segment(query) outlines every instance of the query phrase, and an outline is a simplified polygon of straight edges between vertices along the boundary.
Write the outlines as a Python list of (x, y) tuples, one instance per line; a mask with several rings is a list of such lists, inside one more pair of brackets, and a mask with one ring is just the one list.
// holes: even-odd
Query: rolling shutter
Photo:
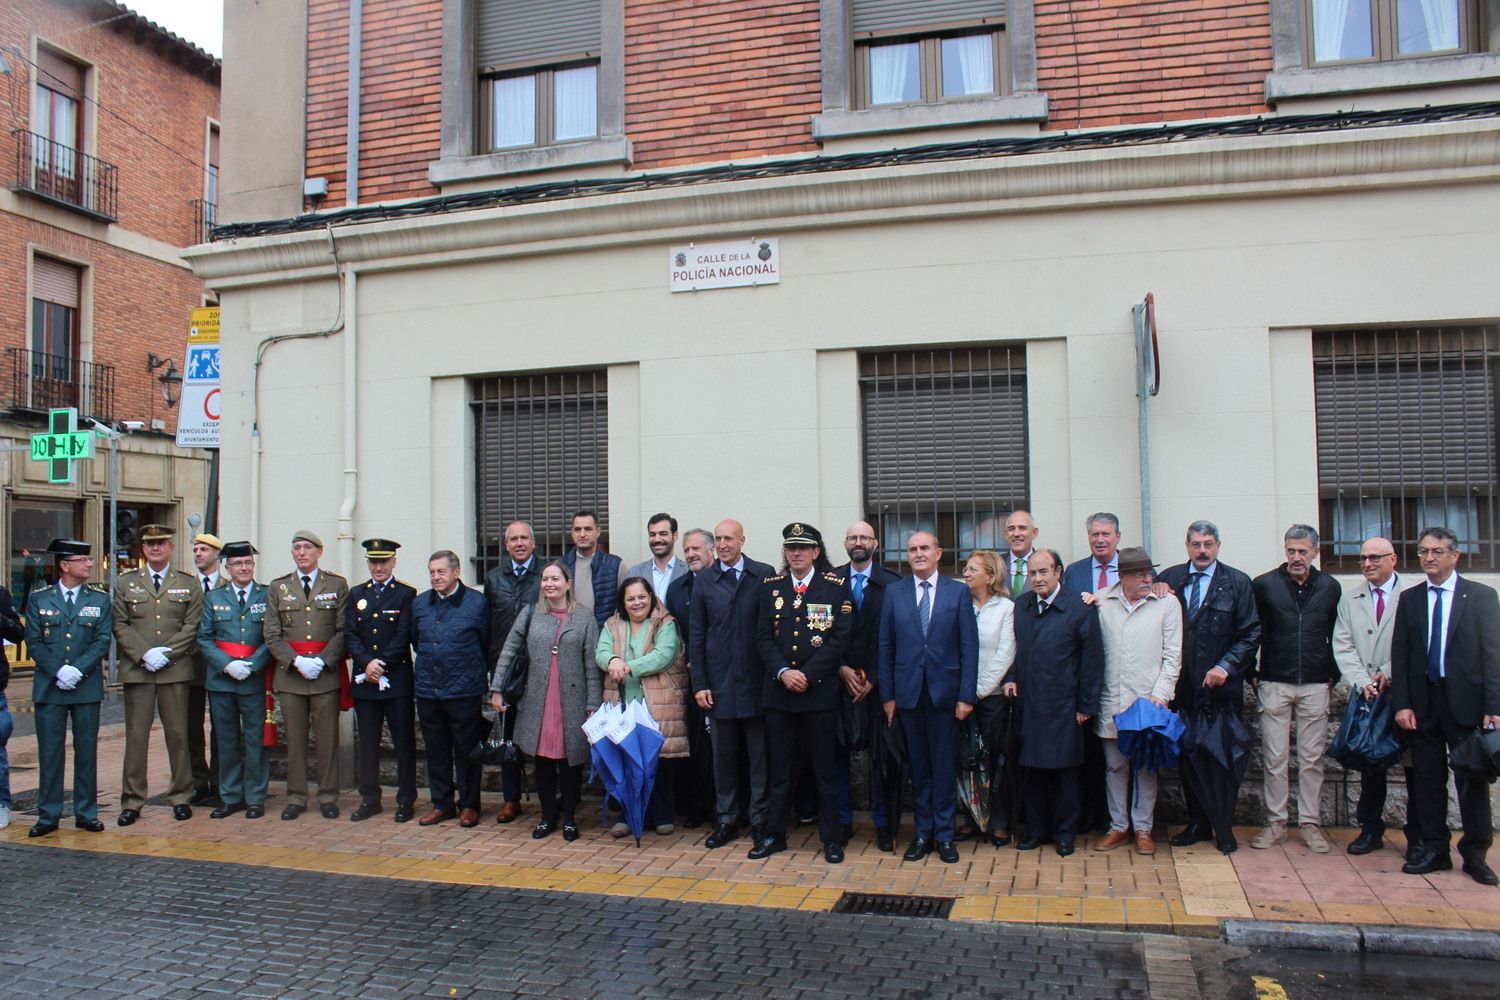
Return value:
[(1003, 20), (1006, 14), (1005, 0), (854, 0), (852, 8), (852, 31), (858, 36), (863, 33), (915, 29), (955, 23), (970, 23), (982, 20)]
[(35, 256), (33, 260), (33, 298), (74, 309), (79, 309), (81, 296), (80, 290), (81, 282), (79, 268), (42, 256)]
[(475, 40), (476, 65), (481, 73), (496, 68), (520, 65), (556, 63), (598, 54), (601, 47), (601, 19), (600, 0), (479, 0)]

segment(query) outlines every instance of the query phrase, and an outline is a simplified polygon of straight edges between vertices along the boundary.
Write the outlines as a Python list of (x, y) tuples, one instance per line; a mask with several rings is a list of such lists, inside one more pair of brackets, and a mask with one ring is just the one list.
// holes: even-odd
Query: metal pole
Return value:
[(1152, 356), (1145, 302), (1132, 307), (1134, 324), (1136, 355), (1136, 374), (1138, 405), (1138, 442), (1142, 521), (1142, 545), (1151, 552), (1152, 533), (1150, 476), (1149, 471), (1149, 443), (1147, 418), (1148, 382), (1148, 367), (1151, 363)]
[[(118, 552), (117, 532), (118, 528), (118, 500), (117, 487), (119, 467), (118, 456), (118, 446), (119, 432), (113, 430), (109, 435), (110, 459), (109, 487), (110, 493), (109, 560), (109, 592), (112, 603), (114, 598), (117, 574)], [(109, 669), (108, 679), (111, 685), (118, 683), (117, 643), (111, 638)]]

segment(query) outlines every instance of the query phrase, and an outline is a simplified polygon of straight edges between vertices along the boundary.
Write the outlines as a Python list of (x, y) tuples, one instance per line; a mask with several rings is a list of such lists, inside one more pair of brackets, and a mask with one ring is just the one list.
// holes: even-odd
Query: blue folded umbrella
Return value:
[(621, 804), (624, 822), (628, 825), (639, 846), (653, 790), (664, 738), (659, 731), (644, 725), (636, 725), (619, 743), (624, 765), (619, 790), (613, 793)]
[(1124, 711), (1112, 717), (1117, 731), (1119, 750), (1137, 770), (1158, 771), (1176, 764), (1181, 753), (1182, 738), (1187, 729), (1178, 714), (1142, 696)]

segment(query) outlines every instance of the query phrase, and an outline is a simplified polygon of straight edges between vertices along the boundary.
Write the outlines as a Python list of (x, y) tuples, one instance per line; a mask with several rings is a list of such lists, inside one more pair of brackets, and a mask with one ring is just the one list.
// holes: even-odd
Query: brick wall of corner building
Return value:
[(688, 163), (786, 155), (817, 150), (811, 135), (810, 117), (821, 110), (819, 2), (809, 0), (626, 0), (624, 14), (625, 54), (625, 127), (633, 143), (634, 167), (645, 169)]
[[(367, 0), (363, 8), (359, 201), (368, 202), (413, 198), (439, 193), (427, 180), (428, 165), (440, 156), (442, 47), (442, 0)], [(330, 190), (324, 208), (345, 204), (347, 188), (348, 70), (348, 0), (310, 0), (308, 18), (307, 177), (326, 177)]]
[(1049, 130), (1255, 114), (1265, 111), (1264, 82), (1273, 65), (1269, 0), (1035, 0), (1035, 21), (1039, 90), (1049, 96)]
[[(205, 64), (181, 53), (173, 44), (126, 22), (106, 19), (110, 9), (82, 0), (26, 0), (0, 5), (0, 46), (9, 50), (14, 67), (3, 85), (10, 97), (8, 113), (0, 115), (6, 133), (15, 128), (28, 129), (36, 69), (16, 55), (31, 59), (33, 37), (92, 67), (96, 102), (83, 116), (96, 122), (94, 144), (85, 136), (83, 151), (116, 166), (118, 226), (177, 247), (197, 242), (191, 201), (204, 196), (207, 122), (219, 116), (219, 90), (216, 74), (205, 75)], [(16, 171), (14, 141), (6, 134), (1, 169), (8, 185)]]

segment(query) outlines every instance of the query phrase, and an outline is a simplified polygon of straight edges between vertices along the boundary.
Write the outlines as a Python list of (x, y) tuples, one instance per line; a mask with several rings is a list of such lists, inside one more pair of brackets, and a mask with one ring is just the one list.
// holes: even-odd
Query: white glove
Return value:
[(316, 658), (303, 656), (299, 656), (294, 659), (294, 668), (306, 679), (310, 681), (315, 680), (323, 669), (322, 661)]
[(56, 681), (57, 687), (62, 690), (73, 690), (82, 678), (82, 672), (70, 664), (65, 664), (57, 670)]
[(249, 664), (243, 660), (233, 660), (224, 667), (224, 672), (231, 676), (235, 681), (242, 681), (248, 678), (252, 672)]
[(379, 691), (387, 691), (391, 686), (389, 679), (383, 675), (378, 679)]
[(169, 662), (168, 655), (169, 647), (159, 646), (147, 651), (142, 660), (148, 671), (154, 672), (167, 666)]
[(354, 675), (353, 684), (361, 684), (366, 682), (367, 678), (365, 672), (359, 672)]

